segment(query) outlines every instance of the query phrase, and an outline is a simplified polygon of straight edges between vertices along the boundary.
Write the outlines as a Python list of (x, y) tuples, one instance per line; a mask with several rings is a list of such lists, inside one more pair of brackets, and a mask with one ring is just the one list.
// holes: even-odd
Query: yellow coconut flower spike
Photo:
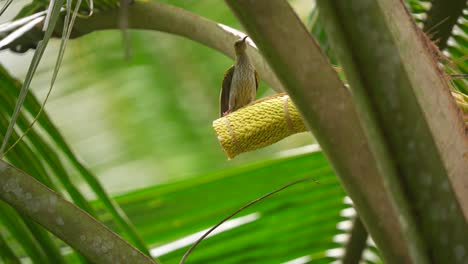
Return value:
[[(296, 133), (308, 131), (297, 109), (287, 94), (283, 93), (279, 93), (256, 101), (234, 112), (213, 121), (213, 127), (220, 143), (228, 158), (231, 159), (239, 154), (261, 148), (277, 142), (284, 138)], [(468, 126), (468, 97), (462, 93), (454, 92), (453, 96), (457, 104), (462, 110), (464, 114), (465, 122)]]
[(287, 94), (281, 93), (258, 100), (230, 114), (213, 121), (213, 127), (217, 135), (219, 141), (228, 158), (230, 159), (241, 153), (258, 149), (272, 144), (279, 141), (284, 138), (293, 134), (307, 131), (304, 123), (298, 111)]

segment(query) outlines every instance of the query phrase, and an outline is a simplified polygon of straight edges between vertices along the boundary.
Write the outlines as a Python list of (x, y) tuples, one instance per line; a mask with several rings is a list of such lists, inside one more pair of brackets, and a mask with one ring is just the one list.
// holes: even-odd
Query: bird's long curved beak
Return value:
[(242, 40), (242, 42), (246, 42), (245, 41), (248, 37), (249, 36), (245, 36)]

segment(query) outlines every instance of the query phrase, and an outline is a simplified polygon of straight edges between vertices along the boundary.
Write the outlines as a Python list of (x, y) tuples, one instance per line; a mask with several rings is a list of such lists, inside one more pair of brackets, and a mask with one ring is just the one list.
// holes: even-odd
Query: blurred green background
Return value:
[[(234, 63), (231, 59), (218, 52), (187, 39), (164, 33), (136, 31), (130, 31), (131, 58), (126, 61), (121, 31), (99, 31), (69, 42), (58, 79), (46, 108), (47, 112), (76, 152), (99, 178), (110, 193), (118, 193), (155, 184), (193, 176), (201, 173), (276, 156), (280, 151), (313, 143), (313, 137), (305, 133), (286, 139), (274, 145), (252, 153), (247, 153), (228, 161), (218, 143), (211, 125), (213, 120), (217, 118), (219, 105), (218, 99), (224, 72)], [(163, 1), (232, 27), (240, 29), (239, 23), (225, 4), (218, 1)], [(52, 39), (31, 86), (38, 99), (45, 97), (51, 77), (60, 40)], [(10, 56), (0, 53), (0, 60), (14, 76), (23, 79), (32, 54), (31, 50), (25, 55), (14, 54)], [(290, 1), (305, 20), (312, 9), (312, 1)], [(259, 89), (261, 97), (274, 92), (262, 82)]]

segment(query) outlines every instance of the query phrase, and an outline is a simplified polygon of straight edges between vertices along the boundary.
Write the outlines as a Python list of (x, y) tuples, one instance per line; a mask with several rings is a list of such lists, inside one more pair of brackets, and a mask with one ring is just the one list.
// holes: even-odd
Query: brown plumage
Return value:
[(220, 97), (220, 116), (223, 116), (237, 110), (242, 107), (249, 104), (255, 100), (258, 87), (258, 74), (251, 63), (246, 51), (247, 45), (245, 41), (247, 37), (235, 42), (234, 46), (236, 54), (236, 63), (227, 70), (224, 76)]

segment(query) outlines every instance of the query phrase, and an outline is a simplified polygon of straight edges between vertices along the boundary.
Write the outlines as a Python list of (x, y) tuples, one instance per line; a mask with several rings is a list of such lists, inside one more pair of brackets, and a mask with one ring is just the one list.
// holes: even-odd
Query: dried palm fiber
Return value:
[(230, 114), (213, 121), (213, 127), (217, 135), (219, 141), (229, 160), (239, 154), (261, 148), (272, 144), (286, 137), (296, 133), (308, 131), (297, 109), (287, 94), (281, 93), (257, 101)]
[(460, 108), (462, 111), (465, 123), (468, 127), (468, 96), (458, 91), (454, 90), (452, 90), (452, 95), (454, 98), (457, 104)]

